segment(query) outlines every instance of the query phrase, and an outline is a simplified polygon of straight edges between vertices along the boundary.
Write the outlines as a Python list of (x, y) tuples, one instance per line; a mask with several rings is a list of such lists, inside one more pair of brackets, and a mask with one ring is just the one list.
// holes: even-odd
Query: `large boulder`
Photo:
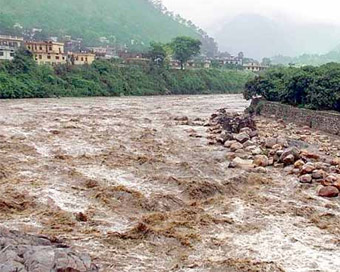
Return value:
[(241, 143), (237, 142), (232, 144), (231, 144), (230, 148), (232, 152), (233, 151), (234, 152), (238, 150), (243, 149), (243, 145)]
[(29, 235), (15, 231), (12, 231), (4, 228), (0, 228), (0, 248), (2, 249), (0, 252), (0, 271), (5, 271), (12, 272), (16, 271), (31, 272), (67, 271), (80, 272), (90, 272), (99, 271), (98, 267), (93, 264), (89, 255), (77, 253), (62, 243), (52, 240), (46, 237)]
[(291, 155), (294, 157), (294, 161), (298, 160), (300, 157), (300, 150), (298, 148), (294, 147), (289, 147), (291, 148), (288, 148), (282, 151), (282, 154), (280, 156), (280, 161), (283, 162), (285, 158)]
[(339, 195), (339, 191), (336, 187), (332, 186), (323, 186), (318, 189), (318, 195), (322, 197), (332, 198), (333, 197), (337, 197)]
[(237, 157), (230, 163), (230, 167), (233, 168), (238, 168), (247, 169), (254, 168), (253, 164), (253, 160), (248, 160), (242, 159), (238, 157)]
[(239, 133), (241, 134), (236, 134), (234, 135), (234, 139), (242, 144), (243, 144), (249, 140), (250, 138), (248, 134), (246, 133)]
[(263, 155), (259, 155), (255, 156), (254, 160), (254, 164), (259, 167), (267, 167), (269, 164), (269, 160), (267, 156)]

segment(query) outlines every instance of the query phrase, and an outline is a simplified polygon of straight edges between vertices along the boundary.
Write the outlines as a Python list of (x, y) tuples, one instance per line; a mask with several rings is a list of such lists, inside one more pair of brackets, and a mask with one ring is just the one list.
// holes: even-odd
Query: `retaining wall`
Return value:
[(260, 114), (266, 117), (272, 117), (294, 123), (299, 125), (308, 126), (314, 129), (320, 130), (336, 135), (340, 135), (340, 113), (328, 111), (317, 111), (299, 108), (288, 105), (275, 102), (271, 102), (263, 100), (255, 99), (251, 102), (254, 107), (258, 105), (261, 109)]

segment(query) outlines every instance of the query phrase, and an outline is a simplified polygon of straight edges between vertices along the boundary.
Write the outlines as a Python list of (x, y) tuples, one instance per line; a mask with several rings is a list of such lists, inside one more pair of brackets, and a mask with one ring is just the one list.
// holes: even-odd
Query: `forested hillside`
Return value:
[(174, 37), (183, 35), (201, 39), (206, 47), (214, 46), (214, 42), (209, 37), (190, 22), (185, 20), (179, 16), (175, 16), (166, 10), (158, 1), (143, 0), (44, 0), (0, 0), (0, 31), (9, 33), (26, 31), (25, 29), (39, 28), (43, 30), (42, 35), (55, 36), (71, 35), (75, 38), (83, 38), (86, 45), (96, 45), (100, 44), (99, 37), (106, 37), (111, 44), (126, 44), (133, 48), (142, 48), (149, 45), (150, 41), (168, 42)]

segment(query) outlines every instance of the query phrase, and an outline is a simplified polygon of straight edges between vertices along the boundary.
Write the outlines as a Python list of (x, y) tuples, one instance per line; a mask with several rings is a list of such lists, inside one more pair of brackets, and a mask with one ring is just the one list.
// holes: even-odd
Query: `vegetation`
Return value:
[(201, 43), (199, 40), (188, 37), (176, 37), (172, 42), (170, 45), (173, 51), (174, 55), (174, 59), (180, 60), (181, 66), (182, 71), (184, 68), (185, 63), (193, 57), (198, 55), (200, 52)]
[(174, 37), (183, 35), (202, 40), (204, 53), (213, 54), (217, 50), (217, 46), (214, 40), (207, 35), (204, 31), (195, 26), (192, 22), (170, 12), (157, 0), (57, 0), (0, 0), (0, 30), (6, 33), (22, 35), (33, 28), (42, 29), (42, 32), (36, 32), (35, 39), (43, 39), (50, 36), (62, 37), (65, 35), (70, 35), (74, 38), (82, 38), (86, 46), (107, 45), (127, 45), (130, 50), (141, 50), (146, 49), (147, 45), (152, 41), (163, 42), (170, 42)]
[(296, 106), (319, 110), (333, 110), (340, 111), (340, 64), (334, 63), (330, 63), (319, 67), (308, 66), (300, 68), (284, 67), (278, 67), (270, 69), (263, 74), (247, 82), (244, 93), (245, 98), (249, 99), (255, 96), (259, 95), (270, 101), (277, 101)]
[(290, 65), (295, 65), (299, 66), (308, 65), (312, 65), (317, 66), (325, 64), (332, 62), (340, 62), (340, 49), (339, 47), (325, 54), (304, 54), (300, 56), (296, 57), (289, 57), (280, 55), (276, 56), (271, 59), (273, 64)]
[(72, 66), (62, 65), (54, 67), (48, 66), (38, 66), (33, 59), (31, 54), (26, 51), (18, 51), (13, 61), (0, 62), (0, 98), (22, 98), (45, 97), (68, 96), (105, 96), (138, 95), (183, 94), (235, 93), (242, 91), (243, 86), (249, 78), (254, 76), (250, 73), (239, 71), (209, 69), (181, 70), (170, 70), (165, 67), (154, 67), (153, 63), (142, 66), (136, 65), (123, 65), (114, 60), (110, 61), (104, 60), (96, 61), (90, 66)]

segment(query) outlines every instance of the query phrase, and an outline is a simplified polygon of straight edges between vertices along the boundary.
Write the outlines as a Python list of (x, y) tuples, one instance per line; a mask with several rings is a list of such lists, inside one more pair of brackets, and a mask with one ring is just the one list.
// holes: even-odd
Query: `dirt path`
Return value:
[(45, 234), (57, 237), (80, 251), (89, 253), (103, 271), (186, 271), (190, 272), (211, 271), (340, 271), (339, 227), (336, 223), (340, 214), (339, 199), (327, 200), (318, 198), (312, 189), (303, 190), (297, 180), (274, 170), (266, 174), (251, 173), (227, 168), (226, 151), (223, 147), (208, 145), (206, 128), (201, 126), (215, 110), (225, 107), (233, 111), (243, 111), (248, 104), (236, 95), (218, 95), (214, 96), (194, 96), (131, 98), (103, 98), (0, 101), (0, 225), (34, 234)]

